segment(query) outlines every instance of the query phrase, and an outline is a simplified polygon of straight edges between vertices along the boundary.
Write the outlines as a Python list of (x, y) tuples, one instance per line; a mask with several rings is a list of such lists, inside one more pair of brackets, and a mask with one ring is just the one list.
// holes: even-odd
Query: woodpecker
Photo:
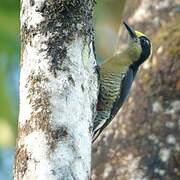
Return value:
[(98, 97), (97, 108), (97, 114), (94, 121), (93, 126), (93, 143), (104, 129), (112, 120), (115, 116), (123, 104), (127, 97), (137, 72), (140, 66), (147, 60), (151, 53), (151, 43), (147, 36), (142, 33), (138, 31), (133, 30), (127, 23), (123, 22), (127, 30), (129, 35), (128, 46), (123, 52), (117, 54), (99, 66), (99, 74), (100, 88)]

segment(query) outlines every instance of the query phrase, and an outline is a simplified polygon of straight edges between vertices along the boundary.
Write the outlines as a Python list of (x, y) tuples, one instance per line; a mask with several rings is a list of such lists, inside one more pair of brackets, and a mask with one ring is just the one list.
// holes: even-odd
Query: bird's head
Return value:
[(124, 22), (124, 24), (127, 30), (130, 37), (129, 40), (128, 50), (130, 54), (130, 55), (133, 59), (133, 64), (139, 66), (146, 60), (147, 60), (151, 53), (151, 43), (147, 36), (142, 33), (138, 31), (133, 30), (128, 24)]

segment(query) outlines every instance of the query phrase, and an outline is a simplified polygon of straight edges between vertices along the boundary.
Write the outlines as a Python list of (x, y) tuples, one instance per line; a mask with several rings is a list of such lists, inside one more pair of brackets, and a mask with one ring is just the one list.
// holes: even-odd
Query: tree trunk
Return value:
[(137, 75), (135, 83), (131, 91), (130, 96), (118, 115), (106, 129), (98, 139), (93, 149), (93, 161), (92, 180), (98, 180), (104, 179), (109, 180), (178, 180), (180, 175), (179, 166), (180, 168), (180, 138), (179, 134), (180, 100), (180, 44), (179, 5), (176, 0), (158, 0), (154, 1), (142, 0), (138, 1), (137, 5), (137, 9), (131, 10), (136, 5), (130, 0), (127, 3), (127, 13), (128, 21), (135, 29), (148, 35), (152, 42), (153, 48), (153, 53), (151, 59), (147, 60), (144, 65), (140, 69)]
[(20, 106), (17, 143), (14, 173), (14, 179), (76, 179), (81, 180), (88, 179), (90, 175), (91, 153), (91, 135), (93, 116), (95, 113), (95, 107), (97, 99), (98, 86), (97, 85), (97, 77), (95, 69), (96, 63), (93, 48), (93, 44), (92, 13), (94, 4), (93, 0), (75, 0), (71, 1), (67, 0), (22, 0), (21, 5), (21, 35), (22, 39), (21, 60), (20, 91)]

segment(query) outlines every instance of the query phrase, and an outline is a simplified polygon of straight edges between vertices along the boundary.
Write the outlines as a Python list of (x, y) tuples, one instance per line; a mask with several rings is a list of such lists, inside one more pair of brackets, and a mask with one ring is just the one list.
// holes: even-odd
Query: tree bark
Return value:
[(95, 69), (96, 64), (93, 47), (93, 42), (92, 13), (94, 4), (93, 0), (75, 0), (71, 1), (67, 0), (22, 0), (21, 5), (21, 36), (22, 40), (21, 59), (20, 92), (20, 107), (18, 129), (18, 136), (16, 146), (16, 154), (14, 170), (14, 179), (74, 179), (82, 180), (89, 179), (90, 175), (91, 153), (91, 134), (93, 117), (95, 113), (95, 107), (97, 99), (98, 86), (97, 83), (97, 75)]
[(103, 179), (110, 180), (178, 180), (180, 175), (179, 166), (180, 168), (180, 138), (179, 134), (180, 100), (180, 60), (180, 44), (179, 5), (177, 0), (158, 0), (154, 1), (142, 0), (138, 1), (137, 5), (137, 9), (131, 10), (136, 5), (129, 0), (127, 3), (127, 13), (128, 21), (135, 29), (144, 33), (151, 39), (153, 47), (153, 52), (152, 56), (140, 69), (137, 75), (135, 83), (128, 99), (119, 113), (98, 139), (93, 149), (92, 158), (93, 165), (92, 176), (92, 180), (99, 180)]

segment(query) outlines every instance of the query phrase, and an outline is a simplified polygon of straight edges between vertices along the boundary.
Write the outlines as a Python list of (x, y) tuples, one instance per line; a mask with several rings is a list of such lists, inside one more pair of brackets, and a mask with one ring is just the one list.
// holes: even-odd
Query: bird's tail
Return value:
[(99, 136), (101, 132), (99, 129), (98, 130), (94, 132), (92, 139), (92, 143), (96, 142), (95, 141)]

